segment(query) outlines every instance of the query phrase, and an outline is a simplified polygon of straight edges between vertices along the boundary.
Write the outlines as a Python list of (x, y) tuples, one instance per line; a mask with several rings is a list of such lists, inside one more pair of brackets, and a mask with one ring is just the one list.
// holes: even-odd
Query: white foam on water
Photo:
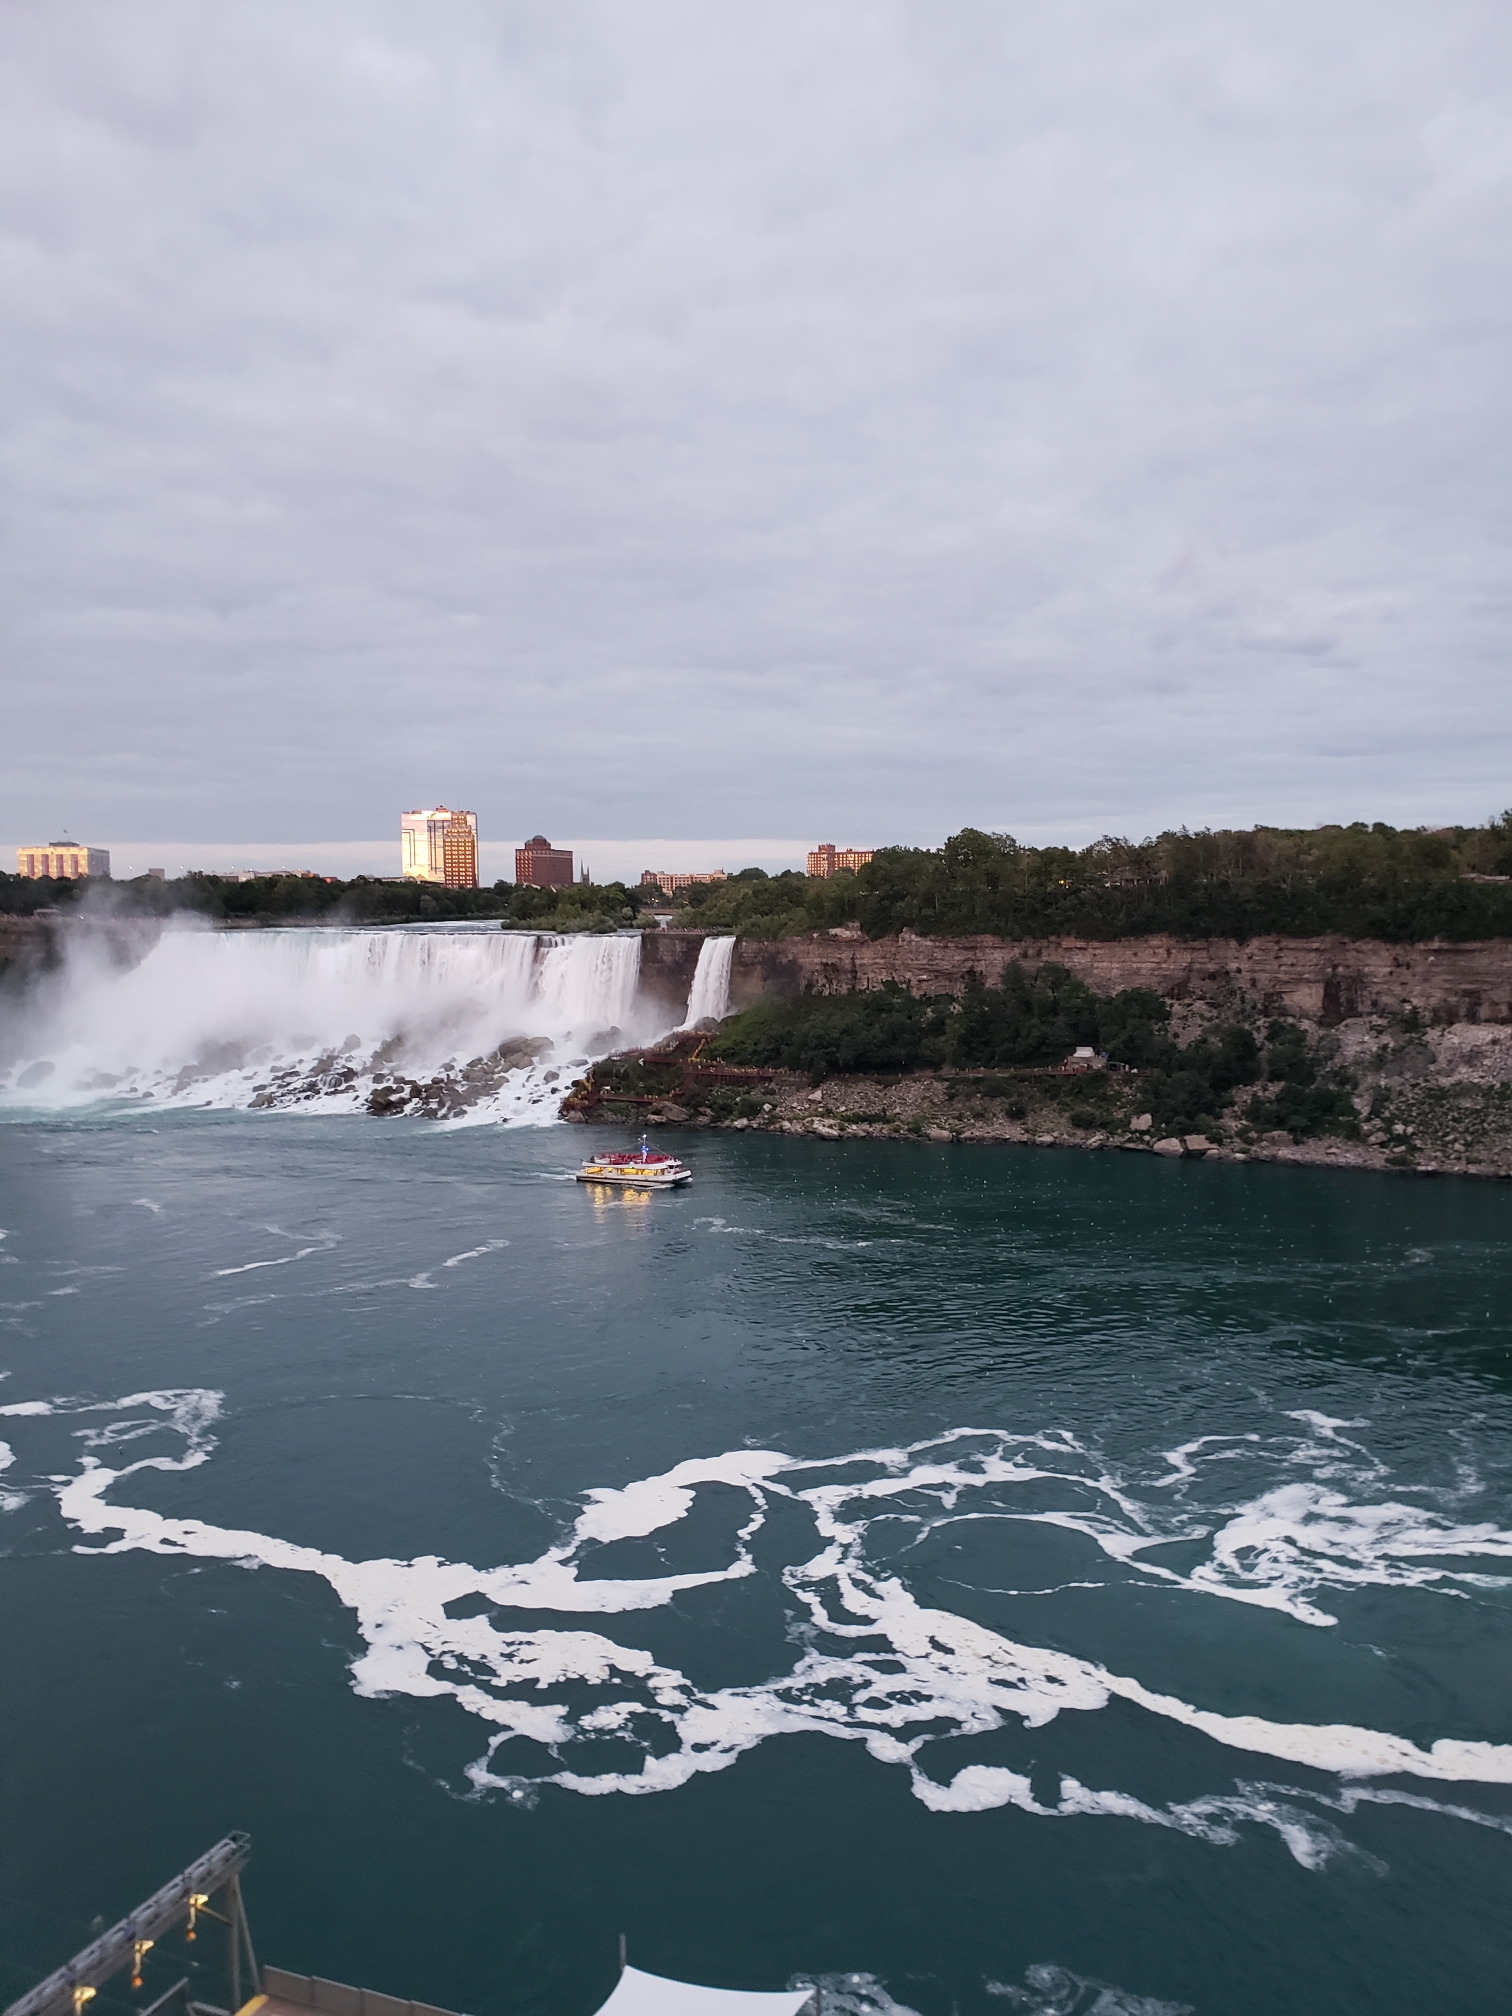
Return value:
[[(284, 1266), (333, 1249), (341, 1243), (340, 1236), (332, 1232), (325, 1232), (292, 1253), (212, 1270), (210, 1279), (224, 1278), (269, 1268)], [(291, 1237), (274, 1224), (264, 1228), (271, 1236), (285, 1238)]]
[(493, 1252), (507, 1248), (511, 1243), (507, 1238), (498, 1238), (487, 1241), (482, 1245), (452, 1256), (441, 1263), (444, 1269), (454, 1268), (471, 1260), (483, 1257)]
[(1192, 2016), (1192, 2005), (1141, 1996), (1091, 1977), (1084, 1977), (1058, 1965), (1039, 1963), (1026, 1968), (1023, 1987), (990, 1980), (984, 1984), (988, 1994), (1005, 1999), (1010, 2007), (1031, 2016)]
[[(962, 1518), (1059, 1524), (1093, 1539), (1130, 1576), (1152, 1575), (1198, 1600), (1252, 1600), (1243, 1579), (1259, 1574), (1270, 1606), (1315, 1629), (1329, 1622), (1307, 1596), (1310, 1585), (1436, 1588), (1474, 1572), (1457, 1564), (1506, 1553), (1508, 1536), (1489, 1522), (1460, 1525), (1394, 1500), (1339, 1508), (1336, 1484), (1313, 1487), (1323, 1515), (1290, 1520), (1308, 1542), (1250, 1565), (1224, 1539), (1237, 1530), (1275, 1531), (1275, 1492), (1205, 1517), (1176, 1513), (1116, 1476), (1071, 1434), (960, 1430), (916, 1444), (855, 1452), (819, 1463), (752, 1448), (687, 1460), (663, 1474), (588, 1491), (571, 1529), (535, 1560), (482, 1568), (433, 1556), (358, 1561), (249, 1529), (226, 1528), (121, 1502), (133, 1474), (189, 1469), (210, 1459), (222, 1396), (205, 1389), (130, 1394), (117, 1402), (14, 1402), (0, 1416), (78, 1414), (84, 1455), (73, 1475), (46, 1477), (67, 1522), (101, 1554), (140, 1550), (317, 1576), (353, 1614), (365, 1646), (351, 1667), (358, 1695), (449, 1699), (484, 1726), (487, 1747), (467, 1772), (473, 1787), (530, 1803), (545, 1784), (586, 1795), (669, 1791), (781, 1734), (820, 1733), (860, 1743), (877, 1762), (907, 1771), (915, 1797), (936, 1813), (1010, 1807), (1045, 1818), (1118, 1817), (1224, 1846), (1246, 1825), (1271, 1829), (1301, 1865), (1318, 1870), (1348, 1858), (1376, 1868), (1317, 1807), (1346, 1814), (1372, 1796), (1500, 1827), (1494, 1816), (1359, 1782), (1394, 1776), (1447, 1783), (1512, 1784), (1512, 1746), (1446, 1734), (1425, 1745), (1380, 1729), (1214, 1712), (1087, 1658), (1014, 1639), (914, 1596), (900, 1571), (912, 1543)], [(1098, 1712), (1117, 1699), (1227, 1749), (1307, 1767), (1344, 1781), (1337, 1797), (1254, 1783), (1162, 1805), (1063, 1775), (1051, 1801), (1014, 1769), (976, 1762), (950, 1772), (948, 1739)], [(754, 1684), (705, 1689), (640, 1646), (617, 1643), (605, 1620), (664, 1608), (688, 1592), (774, 1573), (755, 1553), (775, 1502), (801, 1512), (812, 1539), (779, 1567), (795, 1654), (786, 1670)], [(602, 1546), (671, 1532), (710, 1485), (745, 1494), (746, 1508), (719, 1567), (609, 1578), (595, 1570)], [(1147, 1566), (1142, 1549), (1211, 1535), (1212, 1573)], [(1186, 1446), (1183, 1490), (1226, 1474), (1227, 1440)], [(1250, 1442), (1251, 1460), (1294, 1467), (1311, 1441), (1283, 1434)], [(178, 1437), (176, 1453), (144, 1453), (117, 1467), (107, 1456), (168, 1428)], [(606, 1737), (627, 1752), (620, 1769), (602, 1761)], [(529, 1628), (511, 1628), (509, 1613), (532, 1613)], [(1419, 1572), (1407, 1555), (1421, 1545), (1430, 1551)], [(1290, 1600), (1275, 1602), (1284, 1565)], [(448, 1615), (464, 1599), (478, 1614)]]
[[(28, 1494), (15, 1492), (0, 1487), (0, 1513), (18, 1510), (28, 1502)], [(15, 1460), (14, 1452), (10, 1444), (0, 1440), (0, 1473), (11, 1467)]]
[[(0, 1071), (0, 1108), (57, 1110), (104, 1102), (219, 1108), (248, 1108), (255, 1100), (298, 1111), (357, 1112), (380, 1082), (445, 1080), (457, 1088), (459, 1119), (541, 1123), (553, 1121), (568, 1078), (554, 1058), (585, 1061), (665, 1033), (669, 1017), (638, 997), (640, 938), (635, 933), (564, 937), (491, 929), (332, 928), (242, 932), (169, 928), (136, 966), (123, 971), (88, 932), (69, 937), (62, 971), (43, 980), (26, 1006), (9, 1019)], [(501, 1068), (483, 1083), (465, 1067), (499, 1055)], [(536, 1039), (517, 1055), (509, 1047), (522, 1039)]]
[(730, 982), (735, 936), (705, 938), (701, 944), (683, 1024), (683, 1028), (692, 1028), (706, 1018), (723, 1019), (730, 1010)]
[[(1063, 1773), (1056, 1803), (1047, 1805), (1035, 1798), (1029, 1778), (1011, 1771), (979, 1766), (962, 1771), (948, 1788), (915, 1776), (915, 1792), (933, 1812), (975, 1812), (1010, 1806), (1042, 1818), (1117, 1817), (1163, 1828), (1218, 1846), (1233, 1846), (1240, 1838), (1240, 1823), (1270, 1828), (1300, 1865), (1316, 1872), (1344, 1862), (1373, 1874), (1385, 1874), (1384, 1865), (1349, 1842), (1335, 1825), (1295, 1803), (1300, 1795), (1291, 1788), (1242, 1786), (1235, 1792), (1157, 1806), (1121, 1792), (1094, 1790)], [(1425, 1799), (1422, 1808), (1452, 1815), (1453, 1809)]]
[(819, 2016), (918, 2016), (918, 2012), (893, 1998), (878, 1978), (870, 1973), (849, 1972), (813, 1974), (801, 1973), (791, 1976), (785, 1986), (792, 1991), (809, 1988), (817, 1990), (816, 2000)]

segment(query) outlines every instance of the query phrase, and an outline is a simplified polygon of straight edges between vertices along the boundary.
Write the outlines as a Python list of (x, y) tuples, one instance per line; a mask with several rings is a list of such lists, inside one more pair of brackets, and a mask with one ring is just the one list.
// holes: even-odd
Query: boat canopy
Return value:
[(626, 1966), (613, 1993), (599, 2011), (597, 2016), (798, 2016), (798, 2012), (814, 2001), (815, 1991), (811, 1988), (774, 1993), (731, 1990), (688, 1984)]

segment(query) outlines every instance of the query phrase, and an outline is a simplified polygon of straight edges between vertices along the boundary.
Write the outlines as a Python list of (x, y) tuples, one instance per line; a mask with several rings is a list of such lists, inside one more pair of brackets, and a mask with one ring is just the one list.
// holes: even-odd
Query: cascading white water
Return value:
[(705, 1018), (722, 1019), (729, 1011), (730, 980), (735, 937), (706, 937), (701, 944), (683, 1027), (692, 1028)]
[(123, 972), (87, 934), (69, 945), (63, 965), (11, 1020), (0, 1065), (0, 1095), (13, 1104), (56, 1106), (109, 1097), (212, 1106), (287, 1105), (355, 1111), (384, 1086), (423, 1081), (447, 1087), (431, 1101), (436, 1110), (499, 1119), (552, 1119), (567, 1082), (561, 1069), (665, 1032), (667, 1018), (638, 1002), (639, 934), (558, 938), (492, 929), (401, 929), (297, 929), (263, 932), (167, 931), (136, 965)]
[(610, 1028), (622, 1029), (633, 1017), (638, 983), (641, 940), (638, 935), (631, 937), (572, 937), (549, 944), (540, 963), (537, 993), (547, 1024), (589, 1035)]

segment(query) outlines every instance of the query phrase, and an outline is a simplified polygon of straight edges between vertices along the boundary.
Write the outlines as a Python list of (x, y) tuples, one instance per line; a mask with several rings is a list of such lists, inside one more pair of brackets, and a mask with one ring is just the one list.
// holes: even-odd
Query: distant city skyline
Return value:
[[(348, 879), (356, 875), (399, 876), (399, 842), (390, 835), (374, 840), (222, 842), (109, 841), (113, 874), (120, 880), (142, 874), (150, 867), (164, 866), (170, 876), (197, 869), (220, 874), (238, 869), (308, 869)], [(565, 838), (557, 844), (573, 853), (578, 869), (587, 868), (596, 882), (616, 880), (637, 884), (647, 860), (654, 857), (670, 868), (762, 867), (770, 873), (803, 868), (808, 842), (802, 839), (686, 840), (627, 838)], [(490, 836), (484, 826), (478, 839), (479, 881), (486, 886), (497, 880), (513, 881), (517, 838)], [(4, 858), (16, 858), (13, 845)]]
[[(284, 868), (348, 877), (400, 875), (398, 842), (391, 833), (382, 838), (310, 840), (141, 840), (110, 838), (99, 843), (110, 857), (114, 877), (123, 880), (162, 866), (170, 876), (197, 869), (213, 873)], [(758, 866), (767, 872), (804, 871), (817, 843), (810, 837), (701, 838), (570, 835), (556, 844), (573, 853), (577, 872), (588, 871), (595, 882), (638, 883), (649, 862), (682, 874)], [(477, 879), (485, 886), (514, 879), (516, 849), (528, 835), (492, 834), (480, 814)], [(985, 830), (1011, 831), (1023, 844), (1086, 846), (1112, 827), (1068, 828), (1060, 823), (1041, 828), (1020, 820), (1011, 826), (964, 820)], [(866, 851), (889, 845), (938, 847), (957, 827), (920, 836), (868, 836)], [(1431, 828), (1480, 824), (1489, 814), (1469, 819), (1448, 817), (1399, 822)], [(13, 862), (20, 842), (0, 840), (2, 857)], [(1238, 821), (1239, 826), (1289, 823), (1278, 820)], [(1135, 830), (1127, 836), (1139, 841), (1150, 834)]]

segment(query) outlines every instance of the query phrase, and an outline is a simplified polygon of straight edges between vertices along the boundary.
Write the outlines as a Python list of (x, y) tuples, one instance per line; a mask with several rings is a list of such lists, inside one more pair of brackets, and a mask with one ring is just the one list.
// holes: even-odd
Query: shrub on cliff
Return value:
[(1243, 1026), (1218, 1024), (1208, 1029), (1181, 1053), (1186, 1068), (1200, 1070), (1217, 1096), (1225, 1097), (1240, 1086), (1253, 1083), (1261, 1076), (1259, 1046), (1253, 1034)]
[[(1170, 1009), (1150, 990), (1127, 990), (1113, 997), (1100, 995), (1062, 967), (1048, 965), (1031, 974), (1014, 964), (998, 987), (972, 982), (960, 1000), (914, 997), (895, 982), (871, 991), (764, 1001), (726, 1023), (706, 1049), (711, 1059), (816, 1073), (900, 1070), (947, 1065), (963, 1070), (1039, 1068), (1059, 1063), (1075, 1046), (1088, 1045), (1107, 1052), (1112, 1062), (1167, 1069), (1180, 1054), (1166, 1032)], [(1201, 1069), (1233, 1072), (1231, 1050), (1222, 1047), (1200, 1053)], [(1232, 1033), (1251, 1044), (1246, 1031)]]
[(62, 908), (72, 904), (91, 885), (87, 882), (76, 882), (66, 879), (31, 878), (8, 873), (0, 875), (0, 912), (10, 915), (29, 916), (42, 909)]
[(1259, 1131), (1286, 1129), (1297, 1140), (1327, 1133), (1358, 1135), (1359, 1125), (1351, 1094), (1355, 1081), (1346, 1071), (1325, 1069), (1301, 1026), (1277, 1018), (1268, 1023), (1263, 1075), (1279, 1083), (1273, 1095), (1258, 1095), (1249, 1101), (1244, 1116)]
[(1000, 986), (968, 985), (949, 1028), (950, 1061), (959, 1068), (1020, 1065), (1030, 1067), (1059, 1063), (1074, 1046), (1098, 1043), (1098, 998), (1091, 989), (1060, 966), (1046, 965), (1030, 976), (1020, 964), (1009, 967)]
[[(1102, 996), (1062, 968), (1046, 966), (1031, 976), (1015, 965), (996, 988), (974, 982), (959, 1000), (913, 997), (895, 983), (870, 992), (762, 1002), (726, 1023), (706, 1049), (710, 1060), (807, 1072), (816, 1080), (831, 1074), (904, 1071), (948, 1065), (961, 1072), (1035, 1070), (1059, 1063), (1077, 1045), (1089, 1045), (1140, 1072), (1138, 1099), (1153, 1113), (1160, 1133), (1214, 1130), (1235, 1091), (1261, 1077), (1260, 1047), (1250, 1030), (1237, 1025), (1213, 1025), (1183, 1049), (1169, 1034), (1170, 1009), (1149, 989)], [(1282, 1093), (1286, 1116), (1263, 1124), (1318, 1129), (1343, 1122), (1335, 1085), (1312, 1100), (1314, 1062), (1293, 1026), (1275, 1023), (1267, 1056), (1290, 1074)], [(1039, 1081), (1042, 1094), (1063, 1093), (1091, 1112), (1114, 1097), (1118, 1078), (1100, 1074)], [(992, 1086), (974, 1078), (978, 1090), (1005, 1097), (1014, 1081)]]
[(1280, 1019), (1273, 1019), (1267, 1027), (1267, 1047), (1265, 1055), (1265, 1076), (1301, 1087), (1313, 1085), (1317, 1074), (1316, 1063), (1309, 1050), (1306, 1034), (1300, 1026)]
[(955, 1004), (916, 997), (894, 982), (874, 991), (837, 996), (804, 995), (796, 999), (761, 1001), (725, 1025), (705, 1049), (708, 1058), (733, 1064), (803, 1071), (818, 1079), (832, 1073), (909, 1070), (945, 1061), (945, 1027)]
[(696, 885), (684, 894), (685, 915), (682, 921), (699, 929), (757, 939), (776, 939), (795, 931), (812, 929), (817, 885), (804, 875), (791, 871), (770, 877), (757, 870), (744, 870), (723, 884)]
[(1287, 1130), (1297, 1140), (1328, 1133), (1357, 1136), (1360, 1130), (1347, 1076), (1335, 1072), (1325, 1081), (1304, 1086), (1293, 1083), (1282, 1085), (1274, 1096), (1257, 1096), (1249, 1101), (1244, 1116), (1257, 1131)]

